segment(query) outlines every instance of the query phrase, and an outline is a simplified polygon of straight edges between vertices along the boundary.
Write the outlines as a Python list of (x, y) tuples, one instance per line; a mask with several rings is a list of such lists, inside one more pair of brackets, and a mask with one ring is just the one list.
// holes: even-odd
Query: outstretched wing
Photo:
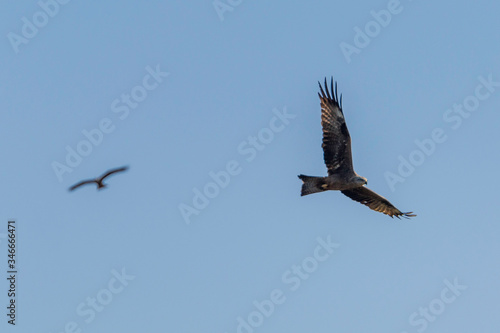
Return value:
[(89, 184), (98, 183), (94, 180), (86, 180), (84, 181), (83, 181), (74, 185), (69, 188), (69, 191), (72, 191), (79, 187), (84, 185)]
[(367, 206), (371, 209), (385, 214), (391, 217), (395, 216), (399, 218), (402, 216), (407, 218), (417, 216), (412, 212), (408, 212), (404, 213), (399, 210), (394, 206), (385, 198), (379, 195), (366, 187), (362, 186), (354, 189), (340, 191), (345, 195), (352, 199), (361, 203)]
[(321, 101), (322, 117), (323, 141), (322, 146), (324, 153), (324, 160), (328, 170), (329, 175), (353, 171), (351, 149), (351, 139), (345, 121), (342, 109), (342, 95), (338, 100), (337, 85), (335, 82), (335, 91), (333, 88), (333, 77), (331, 80), (330, 92), (325, 77), (325, 91), (319, 82), (321, 93), (317, 93)]
[(100, 177), (99, 181), (101, 181), (105, 179), (107, 177), (115, 173), (122, 172), (128, 170), (128, 166), (124, 166), (124, 167), (113, 169), (108, 171)]

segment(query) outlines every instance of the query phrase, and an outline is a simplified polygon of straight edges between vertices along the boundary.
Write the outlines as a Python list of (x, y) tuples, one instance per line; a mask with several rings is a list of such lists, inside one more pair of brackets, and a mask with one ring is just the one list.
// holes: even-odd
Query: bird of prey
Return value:
[(324, 159), (328, 172), (328, 177), (315, 177), (303, 175), (298, 176), (303, 182), (301, 196), (307, 195), (328, 190), (338, 190), (348, 197), (365, 205), (375, 211), (383, 213), (391, 217), (395, 216), (399, 218), (402, 216), (407, 218), (417, 216), (411, 212), (401, 212), (386, 199), (366, 187), (367, 179), (358, 175), (353, 168), (351, 148), (351, 140), (349, 132), (346, 125), (342, 107), (342, 95), (338, 99), (337, 84), (335, 81), (335, 91), (332, 77), (329, 91), (327, 82), (325, 77), (325, 91), (319, 82), (321, 93), (318, 94), (322, 111), (321, 119), (323, 132), (323, 139), (322, 146), (324, 153)]
[(88, 184), (93, 184), (93, 183), (97, 184), (97, 189), (100, 190), (108, 185), (103, 183), (103, 180), (107, 177), (113, 174), (120, 172), (126, 171), (128, 169), (128, 165), (123, 167), (109, 170), (101, 176), (95, 179), (85, 180), (78, 183), (69, 188), (69, 191), (72, 191), (76, 189), (81, 186)]

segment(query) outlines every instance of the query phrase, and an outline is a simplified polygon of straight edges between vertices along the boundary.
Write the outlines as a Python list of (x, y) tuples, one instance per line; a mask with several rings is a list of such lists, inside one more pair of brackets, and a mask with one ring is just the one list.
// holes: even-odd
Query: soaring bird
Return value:
[(120, 172), (126, 171), (128, 168), (128, 166), (118, 168), (112, 169), (108, 171), (101, 176), (95, 179), (85, 180), (78, 183), (69, 188), (69, 191), (72, 191), (81, 186), (88, 184), (93, 184), (93, 183), (97, 184), (97, 189), (100, 190), (108, 185), (103, 183), (103, 180), (107, 177), (113, 174)]
[(402, 216), (407, 218), (417, 216), (411, 212), (402, 212), (395, 207), (385, 198), (366, 187), (367, 179), (358, 175), (353, 168), (351, 148), (351, 140), (349, 132), (346, 125), (342, 107), (342, 95), (338, 99), (337, 84), (335, 81), (335, 91), (332, 77), (329, 91), (327, 82), (325, 77), (324, 90), (319, 82), (320, 91), (319, 95), (322, 114), (321, 118), (323, 133), (323, 139), (322, 146), (324, 153), (324, 159), (328, 172), (328, 177), (317, 177), (302, 175), (297, 176), (303, 181), (301, 196), (307, 195), (328, 190), (338, 190), (348, 197), (365, 205), (371, 209), (385, 214), (391, 217), (395, 216), (399, 218)]

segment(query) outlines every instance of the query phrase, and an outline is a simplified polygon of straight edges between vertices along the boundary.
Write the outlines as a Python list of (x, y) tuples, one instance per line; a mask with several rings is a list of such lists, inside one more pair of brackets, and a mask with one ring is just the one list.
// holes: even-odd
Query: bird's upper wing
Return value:
[(88, 184), (97, 183), (95, 180), (86, 180), (76, 184), (69, 188), (69, 191), (72, 191), (81, 186)]
[(323, 139), (322, 146), (324, 153), (324, 160), (328, 170), (329, 175), (351, 171), (353, 171), (351, 148), (351, 139), (345, 121), (342, 109), (342, 95), (338, 100), (337, 85), (335, 82), (335, 91), (333, 87), (333, 77), (331, 81), (330, 92), (325, 77), (325, 91), (319, 83), (321, 94), (317, 93), (320, 99), (322, 112), (322, 119)]
[(124, 167), (113, 169), (108, 171), (104, 174), (101, 176), (99, 180), (101, 181), (105, 178), (111, 175), (112, 174), (125, 171), (128, 169), (128, 166), (124, 166)]
[(399, 218), (400, 216), (407, 217), (412, 217), (417, 216), (412, 212), (408, 212), (404, 213), (399, 210), (394, 206), (385, 198), (381, 196), (364, 186), (352, 189), (340, 191), (345, 195), (352, 199), (361, 203), (367, 206), (371, 209), (385, 214), (391, 217), (395, 216)]

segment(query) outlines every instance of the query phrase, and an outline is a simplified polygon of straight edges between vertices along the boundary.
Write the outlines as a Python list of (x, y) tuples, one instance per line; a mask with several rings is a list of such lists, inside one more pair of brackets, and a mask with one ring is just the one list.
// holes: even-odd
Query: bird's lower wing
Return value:
[(94, 180), (86, 180), (88, 181), (83, 181), (74, 185), (68, 189), (70, 190), (68, 191), (72, 191), (79, 187), (87, 184), (92, 184), (97, 182)]
[(412, 217), (417, 216), (412, 212), (408, 212), (404, 213), (399, 210), (394, 206), (385, 198), (379, 195), (366, 187), (362, 186), (362, 187), (346, 190), (340, 191), (345, 195), (352, 199), (361, 203), (367, 206), (371, 209), (385, 214), (391, 217), (395, 216), (399, 218), (400, 216), (407, 217)]

